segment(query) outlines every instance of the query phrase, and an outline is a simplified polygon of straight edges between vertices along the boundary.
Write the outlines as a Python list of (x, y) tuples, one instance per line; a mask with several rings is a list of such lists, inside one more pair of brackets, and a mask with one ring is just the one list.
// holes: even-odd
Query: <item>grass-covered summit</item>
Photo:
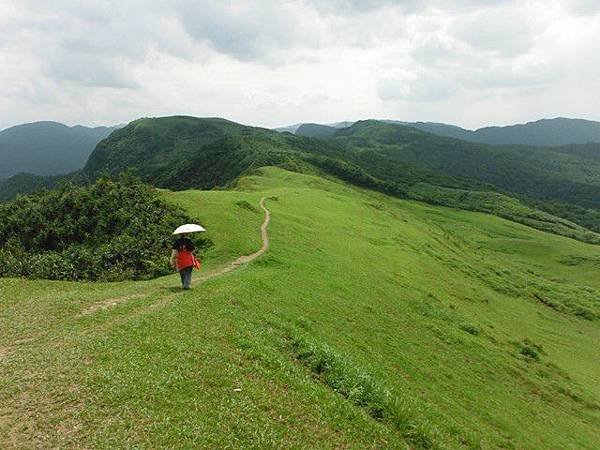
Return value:
[[(190, 292), (176, 290), (177, 276), (117, 283), (88, 283), (2, 278), (0, 287), (0, 448), (304, 448), (583, 449), (596, 450), (600, 444), (599, 323), (600, 271), (597, 247), (543, 232), (487, 214), (457, 210), (391, 197), (317, 176), (266, 167), (240, 179), (235, 190), (161, 192), (162, 198), (201, 218), (214, 245), (206, 250), (205, 264)], [(226, 274), (200, 280), (261, 247), (260, 226), (265, 216), (258, 206), (262, 197), (271, 213), (269, 251), (256, 261)]]

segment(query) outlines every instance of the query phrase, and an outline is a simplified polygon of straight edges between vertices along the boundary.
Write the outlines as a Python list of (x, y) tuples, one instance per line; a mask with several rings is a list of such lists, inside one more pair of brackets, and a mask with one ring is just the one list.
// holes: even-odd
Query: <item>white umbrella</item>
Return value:
[(173, 233), (174, 235), (188, 233), (201, 232), (206, 231), (202, 226), (195, 224), (185, 224), (183, 225), (178, 227)]

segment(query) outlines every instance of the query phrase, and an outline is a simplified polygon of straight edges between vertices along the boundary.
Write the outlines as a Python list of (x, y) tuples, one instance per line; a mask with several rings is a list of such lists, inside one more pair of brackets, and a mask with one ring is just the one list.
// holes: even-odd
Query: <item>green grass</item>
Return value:
[[(234, 191), (163, 193), (202, 220), (214, 245), (205, 254), (204, 274), (260, 247), (259, 228), (263, 215), (257, 208), (260, 197), (269, 197), (271, 247), (265, 256), (235, 271), (194, 286), (190, 292), (178, 292), (176, 275), (149, 281), (113, 283), (78, 283), (0, 279), (0, 447), (275, 448), (406, 448), (406, 442), (414, 448), (598, 448), (600, 420), (600, 331), (598, 318), (577, 316), (578, 307), (599, 314), (598, 247), (536, 230), (489, 215), (403, 201), (320, 178), (268, 168), (239, 181)], [(104, 300), (130, 298), (107, 309), (81, 316), (89, 306)]]
[(524, 204), (515, 198), (494, 192), (454, 189), (435, 186), (425, 183), (418, 183), (412, 187), (408, 193), (408, 197), (414, 199), (440, 205), (466, 210), (483, 212), (491, 214), (533, 227), (540, 230), (594, 244), (600, 244), (600, 234), (591, 231), (566, 219), (535, 209)]

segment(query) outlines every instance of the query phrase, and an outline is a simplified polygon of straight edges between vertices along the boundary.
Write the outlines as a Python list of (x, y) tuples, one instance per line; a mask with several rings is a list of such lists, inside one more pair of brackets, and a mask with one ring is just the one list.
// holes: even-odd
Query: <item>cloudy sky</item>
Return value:
[(22, 122), (49, 120), (96, 125), (115, 124), (141, 117), (180, 114), (224, 117), (243, 123), (271, 127), (300, 122), (328, 122), (366, 118), (441, 121), (472, 128), (492, 124), (505, 124), (559, 116), (600, 119), (600, 0), (288, 0), (240, 1), (164, 0), (0, 0), (0, 129)]

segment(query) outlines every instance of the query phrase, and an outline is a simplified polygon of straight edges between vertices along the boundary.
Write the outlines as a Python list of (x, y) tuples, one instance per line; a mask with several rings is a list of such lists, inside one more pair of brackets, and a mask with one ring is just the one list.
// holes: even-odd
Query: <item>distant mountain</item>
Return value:
[(10, 200), (20, 194), (29, 194), (44, 189), (51, 189), (57, 186), (62, 179), (70, 179), (71, 175), (64, 175), (44, 176), (27, 173), (20, 173), (1, 181), (0, 179), (0, 201)]
[(578, 119), (558, 118), (554, 119), (545, 119), (524, 124), (501, 127), (488, 127), (479, 129), (474, 132), (471, 140), (493, 144), (514, 144), (523, 145), (554, 146), (572, 144), (582, 144), (592, 142), (600, 142), (600, 122)]
[(297, 130), (302, 124), (303, 123), (299, 123), (291, 125), (277, 128), (275, 128), (274, 131), (281, 132), (288, 132), (294, 134)]
[(339, 122), (327, 124), (324, 125), (340, 129), (345, 128), (352, 126), (355, 122), (351, 121), (341, 121), (343, 122)]
[(71, 127), (55, 122), (45, 121), (19, 125), (0, 131), (0, 179), (24, 172), (39, 175), (51, 175), (64, 174), (82, 168), (98, 142), (110, 135), (118, 127), (98, 127), (92, 128), (79, 125)]
[[(351, 126), (355, 122), (345, 121), (340, 122), (330, 123), (325, 124), (307, 123), (299, 123), (287, 126), (273, 129), (274, 131), (283, 132), (289, 132), (295, 134), (302, 135), (308, 137), (322, 137), (320, 136), (312, 136), (310, 131), (306, 131), (307, 129), (309, 130), (314, 127), (321, 127), (337, 129), (346, 128)], [(301, 129), (303, 130), (300, 133), (297, 131)]]
[(296, 130), (295, 134), (301, 136), (307, 137), (326, 138), (332, 137), (338, 129), (334, 127), (330, 126), (310, 123), (304, 123)]
[(583, 144), (592, 142), (600, 143), (600, 122), (578, 119), (556, 118), (554, 119), (544, 119), (527, 123), (500, 127), (496, 126), (482, 128), (472, 131), (448, 124), (429, 122), (407, 122), (388, 120), (384, 122), (411, 126), (429, 133), (456, 138), (473, 142), (485, 143), (495, 145), (560, 146), (574, 144)]
[(543, 200), (556, 200), (589, 208), (600, 208), (600, 144), (582, 144), (563, 147), (533, 147), (504, 145), (500, 146), (471, 142), (432, 134), (415, 129), (411, 126), (397, 125), (370, 120), (358, 122), (351, 127), (337, 131), (333, 139), (347, 148), (373, 153), (388, 160), (413, 164), (424, 169), (491, 184), (505, 191)]
[(446, 136), (469, 141), (472, 141), (471, 136), (474, 132), (454, 125), (434, 122), (411, 122), (391, 120), (381, 120), (380, 122), (392, 124), (408, 126), (430, 133), (442, 136)]
[[(600, 143), (600, 122), (581, 119), (556, 118), (552, 119), (544, 119), (532, 122), (501, 127), (497, 126), (486, 127), (475, 130), (465, 129), (454, 125), (435, 122), (413, 122), (383, 119), (378, 122), (409, 126), (428, 133), (460, 139), (467, 141), (498, 145), (556, 146), (562, 146), (572, 144)], [(276, 129), (281, 132), (285, 131), (308, 137), (316, 137), (325, 138), (332, 137), (336, 129), (348, 128), (355, 122), (339, 122), (328, 124), (302, 123)]]
[(474, 185), (413, 167), (398, 161), (390, 163), (394, 168), (385, 167), (381, 169), (395, 171), (397, 177), (386, 184), (364, 172), (359, 165), (355, 165), (350, 153), (335, 140), (307, 138), (257, 127), (246, 126), (220, 118), (200, 118), (184, 116), (145, 118), (131, 122), (127, 127), (116, 131), (108, 138), (100, 142), (91, 155), (83, 170), (76, 174), (76, 178), (93, 179), (103, 173), (115, 175), (127, 170), (133, 170), (145, 181), (156, 186), (173, 189), (197, 188), (206, 189), (227, 186), (247, 170), (270, 165), (298, 171), (306, 170), (314, 172), (316, 168), (364, 186), (398, 194), (411, 184), (427, 180), (455, 188), (464, 188)]

